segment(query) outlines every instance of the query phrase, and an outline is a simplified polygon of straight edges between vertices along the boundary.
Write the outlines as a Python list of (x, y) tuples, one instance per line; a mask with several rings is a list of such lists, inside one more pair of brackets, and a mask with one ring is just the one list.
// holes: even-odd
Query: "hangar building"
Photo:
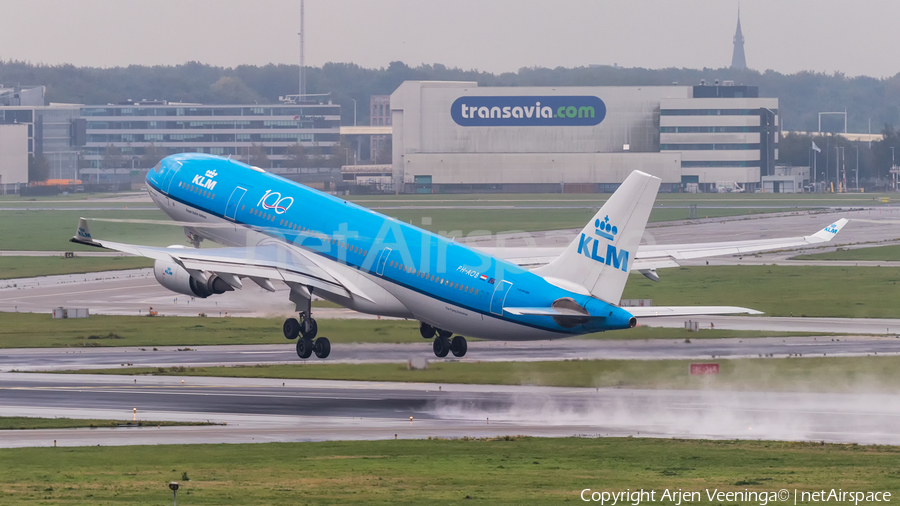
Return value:
[(612, 192), (632, 170), (641, 170), (662, 178), (664, 191), (679, 191), (687, 183), (696, 183), (703, 191), (715, 191), (717, 181), (737, 182), (752, 190), (758, 186), (762, 176), (773, 174), (778, 142), (778, 101), (774, 98), (759, 98), (757, 86), (736, 86), (731, 82), (705, 86), (587, 87), (480, 87), (474, 82), (405, 81), (390, 97), (393, 132), (393, 184), (395, 193), (482, 192)]

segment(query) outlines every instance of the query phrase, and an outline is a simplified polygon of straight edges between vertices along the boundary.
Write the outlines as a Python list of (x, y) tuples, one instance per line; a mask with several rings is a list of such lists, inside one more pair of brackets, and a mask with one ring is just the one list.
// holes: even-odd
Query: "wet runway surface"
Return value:
[(226, 426), (194, 427), (0, 431), (0, 447), (50, 446), (55, 439), (60, 446), (93, 445), (217, 443), (442, 437), (483, 437), (505, 435), (562, 436), (626, 436), (731, 439), (777, 439), (892, 444), (900, 444), (900, 405), (896, 396), (881, 395), (570, 388), (470, 385), (377, 383), (326, 381), (202, 378), (153, 377), (117, 377), (1, 373), (0, 378), (0, 415), (90, 417), (130, 420), (136, 407), (139, 420), (211, 421)]
[(695, 359), (699, 360), (733, 358), (900, 355), (900, 339), (893, 336), (820, 337), (785, 337), (738, 339), (694, 339), (689, 342), (681, 339), (630, 340), (574, 339), (543, 342), (515, 342), (471, 341), (466, 357), (438, 359), (433, 355), (431, 342), (401, 344), (335, 343), (328, 359), (299, 359), (292, 341), (281, 345), (213, 346), (192, 347), (189, 351), (178, 351), (179, 347), (152, 347), (5, 349), (0, 350), (0, 371), (39, 371), (104, 368), (193, 366), (201, 367), (268, 364), (333, 363), (405, 363), (414, 357), (436, 362), (548, 361), (615, 359), (655, 360), (664, 359)]

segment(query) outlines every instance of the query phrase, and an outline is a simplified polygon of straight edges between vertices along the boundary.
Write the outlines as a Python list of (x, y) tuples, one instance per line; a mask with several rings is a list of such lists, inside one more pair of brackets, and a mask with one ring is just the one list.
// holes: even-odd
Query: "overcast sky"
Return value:
[[(306, 0), (306, 63), (316, 67), (328, 62), (353, 62), (365, 67), (382, 67), (397, 59), (411, 65), (433, 63), (492, 72), (514, 71), (524, 66), (569, 67), (602, 64), (649, 68), (730, 66), (738, 3), (733, 0)], [(297, 63), (299, 56), (300, 0), (0, 0), (3, 22), (0, 31), (0, 59), (50, 64), (70, 63), (78, 66), (173, 65), (193, 60), (226, 67), (242, 64)], [(900, 73), (899, 35), (895, 29), (900, 18), (900, 0), (744, 0), (740, 7), (748, 67), (760, 70), (772, 69), (786, 74), (807, 70), (885, 77)]]

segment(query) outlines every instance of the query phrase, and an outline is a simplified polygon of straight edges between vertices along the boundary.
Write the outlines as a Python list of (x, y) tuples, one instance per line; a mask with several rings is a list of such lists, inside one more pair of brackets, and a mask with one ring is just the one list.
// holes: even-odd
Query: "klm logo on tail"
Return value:
[[(605, 257), (600, 256), (600, 238), (586, 235), (582, 232), (579, 242), (578, 249), (578, 253), (602, 264), (608, 265), (627, 272), (630, 253), (625, 250), (621, 250), (617, 248), (612, 244), (606, 244)], [(599, 237), (610, 241), (614, 240), (618, 230), (616, 226), (612, 226), (609, 221), (609, 216), (606, 216), (603, 221), (597, 219), (594, 224), (596, 228), (595, 232)]]

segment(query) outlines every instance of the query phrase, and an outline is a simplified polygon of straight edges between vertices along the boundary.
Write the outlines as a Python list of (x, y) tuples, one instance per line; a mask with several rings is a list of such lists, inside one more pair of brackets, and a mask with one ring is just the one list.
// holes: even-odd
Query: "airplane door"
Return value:
[(392, 251), (390, 248), (385, 248), (382, 252), (379, 258), (376, 270), (376, 273), (381, 276), (384, 271), (385, 265), (389, 256)]
[(236, 221), (236, 213), (239, 205), (242, 199), (246, 192), (246, 189), (241, 187), (236, 187), (229, 199), (227, 204), (225, 213), (225, 217), (233, 221)]
[(496, 286), (492, 296), (490, 308), (491, 313), (502, 315), (503, 311), (503, 305), (505, 298), (511, 287), (512, 283), (505, 281), (500, 281)]

